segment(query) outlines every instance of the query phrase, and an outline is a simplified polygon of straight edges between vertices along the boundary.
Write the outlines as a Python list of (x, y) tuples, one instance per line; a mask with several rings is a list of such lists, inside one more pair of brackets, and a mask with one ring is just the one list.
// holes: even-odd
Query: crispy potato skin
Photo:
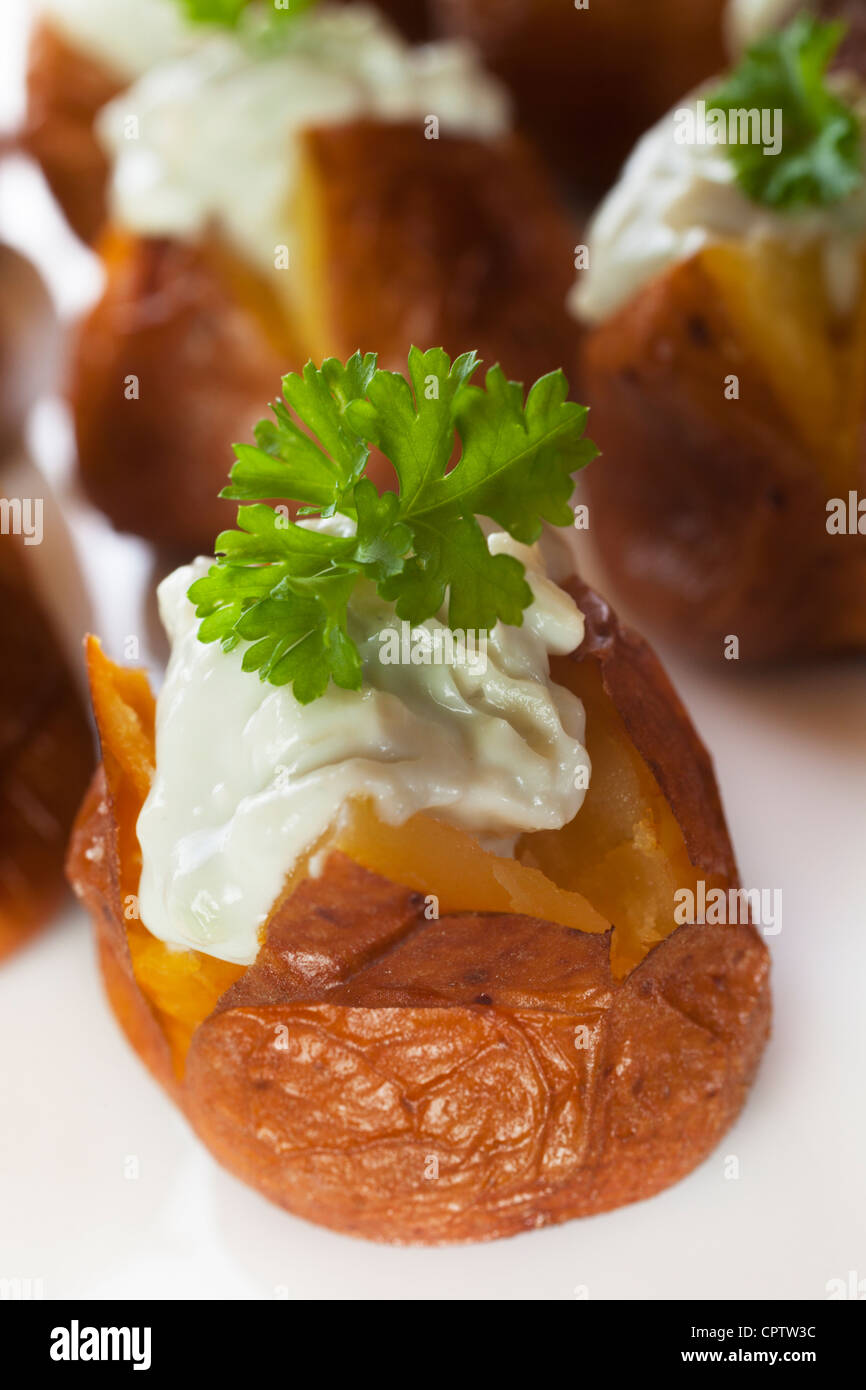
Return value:
[(32, 591), (17, 538), (0, 536), (0, 646), (3, 652), (3, 676), (0, 682), (0, 960), (40, 929), (60, 905), (65, 892), (64, 861), (70, 828), (94, 765), (93, 736), (80, 696), (67, 669), (56, 640)]
[[(511, 375), (527, 382), (575, 357), (578, 333), (563, 307), (572, 272), (572, 237), (551, 190), (528, 149), (517, 139), (493, 144), (449, 138), (428, 142), (417, 128), (362, 123), (310, 133), (306, 160), (309, 176), (319, 189), (316, 239), (318, 342), (299, 342), (270, 285), (214, 240), (198, 245), (110, 233), (102, 245), (107, 274), (106, 293), (79, 330), (71, 381), (81, 474), (87, 493), (119, 528), (184, 551), (210, 552), (215, 534), (234, 521), (234, 508), (217, 498), (233, 460), (229, 442), (248, 439), (286, 371), (300, 369), (309, 357), (343, 356), (376, 343), (382, 366), (404, 368), (409, 344), (442, 345), (457, 355), (471, 342), (490, 365), (500, 359)], [(124, 385), (131, 374), (140, 380), (139, 400), (127, 400)]]
[[(463, 913), (428, 922), (421, 897), (333, 853), (320, 879), (306, 881), (273, 915), (259, 957), (194, 1034), (183, 1081), (176, 1082), (155, 1020), (133, 977), (120, 909), (115, 825), (101, 772), (82, 811), (70, 850), (69, 875), (94, 916), (110, 998), (128, 1037), (222, 1164), (286, 1209), (336, 1230), (386, 1242), (430, 1244), (487, 1240), (601, 1211), (651, 1195), (690, 1171), (712, 1149), (743, 1103), (769, 1032), (768, 952), (752, 926), (681, 926), (618, 984), (611, 978), (608, 936), (573, 931), (530, 917)], [(697, 862), (725, 870), (735, 884), (733, 857), (708, 757), (647, 646), (621, 628), (603, 600), (576, 585), (587, 618), (588, 638), (571, 660), (597, 662), (606, 688), (642, 755), (659, 771), (674, 814), (683, 819)]]
[(502, 78), (515, 94), (521, 125), (542, 144), (555, 167), (587, 189), (599, 190), (611, 181), (636, 138), (685, 92), (724, 67), (722, 32), (723, 0), (601, 0), (577, 11), (570, 0), (455, 0), (432, 0), (433, 23), (443, 34), (467, 36), (480, 46), (486, 65)]
[[(599, 550), (621, 596), (699, 658), (719, 660), (728, 635), (738, 635), (740, 659), (756, 663), (866, 650), (866, 537), (827, 534), (828, 483), (767, 384), (760, 364), (745, 355), (737, 331), (698, 258), (660, 275), (617, 314), (585, 336), (582, 354), (581, 385), (592, 410), (593, 433), (605, 456), (584, 480)], [(730, 373), (749, 384), (735, 404), (724, 399), (723, 384)], [(866, 476), (861, 458), (860, 489)]]
[(71, 45), (43, 19), (36, 23), (30, 45), (27, 80), (27, 115), (23, 138), (24, 147), (38, 161), (52, 190), (74, 231), (86, 242), (93, 243), (105, 221), (108, 163), (94, 134), (93, 125), (97, 112), (125, 86), (120, 76)]

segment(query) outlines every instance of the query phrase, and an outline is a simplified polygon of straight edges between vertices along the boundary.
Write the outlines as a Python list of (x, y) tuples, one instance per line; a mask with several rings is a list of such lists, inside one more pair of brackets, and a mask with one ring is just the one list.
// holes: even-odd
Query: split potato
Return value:
[(450, 136), (428, 141), (416, 125), (361, 122), (309, 131), (303, 139), (297, 202), (298, 249), (291, 270), (262, 275), (214, 237), (196, 245), (109, 231), (101, 247), (108, 281), (102, 298), (81, 327), (74, 352), (71, 389), (82, 481), (90, 497), (118, 527), (187, 553), (210, 549), (213, 535), (233, 520), (234, 512), (216, 497), (233, 462), (229, 441), (246, 438), (285, 372), (331, 355), (344, 358), (376, 341), (381, 365), (400, 369), (409, 342), (438, 342), (454, 354), (471, 341), (490, 365), (499, 360), (514, 379), (533, 380), (577, 353), (577, 329), (564, 308), (573, 267), (573, 234), (532, 151), (517, 137), (490, 142)]
[(711, 1151), (742, 1106), (768, 1035), (770, 1011), (767, 949), (752, 925), (674, 925), (674, 892), (690, 885), (736, 886), (736, 869), (710, 760), (656, 659), (593, 592), (574, 580), (567, 586), (586, 616), (586, 639), (574, 655), (553, 661), (553, 676), (584, 699), (593, 776), (582, 810), (565, 830), (522, 836), (513, 861), (487, 854), (470, 835), (421, 814), (402, 827), (384, 826), (362, 802), (331, 836), (319, 877), (298, 865), (267, 923), (258, 959), (247, 969), (162, 944), (137, 917), (137, 891), (141, 862), (135, 824), (154, 771), (154, 704), (144, 674), (114, 666), (91, 638), (89, 669), (104, 761), (79, 816), (69, 855), (69, 877), (92, 915), (108, 997), (126, 1036), (220, 1163), (290, 1212), (343, 1232), (383, 1241), (432, 1244), (493, 1239), (652, 1196), (687, 1173)]
[[(100, 110), (129, 85), (130, 75), (114, 68), (80, 48), (51, 24), (49, 17), (41, 17), (34, 26), (29, 46), (27, 80), (27, 110), (21, 143), (40, 166), (71, 227), (87, 244), (94, 244), (107, 220), (109, 164), (93, 126)], [(425, 5), (408, 0), (380, 0), (378, 7), (411, 40), (425, 39), (428, 29)], [(205, 27), (193, 31), (201, 36), (209, 32)]]
[(488, 68), (503, 79), (515, 95), (522, 126), (544, 147), (554, 166), (589, 190), (599, 190), (610, 182), (637, 137), (684, 92), (724, 67), (722, 21), (726, 0), (595, 0), (582, 8), (566, 0), (432, 0), (433, 19), (442, 34), (468, 37), (478, 45)]
[(849, 495), (866, 497), (866, 397), (866, 293), (846, 320), (833, 314), (817, 252), (791, 252), (777, 242), (715, 244), (654, 279), (617, 313), (585, 334), (580, 387), (592, 409), (593, 433), (605, 455), (604, 466), (587, 475), (585, 486), (600, 555), (618, 590), (638, 614), (652, 619), (673, 640), (701, 658), (721, 660), (733, 637), (740, 660), (762, 662), (866, 651), (866, 517), (838, 535), (832, 513), (850, 513)]

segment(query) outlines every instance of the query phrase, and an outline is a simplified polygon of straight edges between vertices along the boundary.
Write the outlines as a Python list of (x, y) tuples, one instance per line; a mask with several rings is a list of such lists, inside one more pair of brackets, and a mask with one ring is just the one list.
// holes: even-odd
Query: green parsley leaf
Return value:
[(558, 526), (569, 526), (574, 518), (568, 503), (574, 487), (572, 472), (592, 461), (598, 451), (592, 441), (583, 437), (588, 409), (568, 400), (568, 383), (560, 371), (541, 378), (531, 389), (524, 409), (522, 387), (507, 380), (499, 366), (488, 372), (485, 391), (475, 388), (461, 401), (456, 424), (464, 447), (459, 465), (430, 492), (433, 505), (459, 503), (468, 493), (474, 497), (474, 509), (492, 518), (518, 540), (532, 545), (541, 533), (544, 520)]
[(782, 111), (782, 147), (778, 155), (765, 155), (762, 143), (729, 143), (725, 151), (735, 167), (738, 184), (751, 200), (786, 212), (831, 205), (850, 195), (862, 182), (861, 126), (854, 111), (827, 85), (827, 70), (846, 30), (843, 23), (822, 21), (802, 13), (792, 23), (749, 48), (740, 64), (706, 100), (707, 109), (730, 111)]
[(455, 407), (479, 364), (475, 353), (464, 354), (452, 364), (443, 349), (432, 349), (424, 353), (413, 347), (409, 355), (409, 380), (397, 373), (377, 372), (368, 385), (366, 399), (348, 403), (347, 413), (350, 424), (362, 435), (378, 447), (392, 463), (398, 476), (403, 510), (410, 512), (431, 481), (442, 474), (453, 449)]
[[(336, 359), (327, 359), (319, 371), (309, 362), (301, 376), (291, 373), (282, 380), (285, 401), (272, 404), (275, 421), (261, 420), (255, 430), (257, 446), (235, 445), (237, 463), (233, 466), (230, 484), (219, 494), (223, 497), (243, 502), (286, 495), (286, 463), (291, 467), (292, 500), (321, 511), (324, 516), (332, 516), (361, 477), (369, 456), (369, 447), (345, 423), (340, 412), (357, 397), (363, 396), (375, 371), (375, 356), (355, 354), (345, 366)], [(292, 419), (289, 404), (320, 441), (320, 445)]]
[(400, 499), (392, 491), (380, 495), (370, 480), (364, 477), (355, 489), (355, 501), (357, 524), (355, 556), (369, 578), (382, 580), (399, 573), (403, 566), (403, 559), (412, 545), (413, 537), (411, 529), (400, 520)]
[(415, 553), (407, 562), (402, 573), (394, 576), (379, 587), (382, 597), (394, 600), (398, 617), (417, 625), (438, 612), (449, 595), (448, 621), (453, 630), (488, 630), (499, 620), (511, 625), (522, 626), (523, 611), (532, 601), (532, 592), (525, 579), (523, 565), (512, 556), (490, 556), (484, 534), (475, 519), (439, 513), (415, 531)]
[[(407, 375), (377, 369), (375, 356), (356, 353), (346, 364), (330, 359), (283, 378), (283, 400), (272, 405), (273, 419), (256, 426), (256, 445), (235, 445), (236, 461), (223, 496), (241, 500), (236, 529), (223, 532), (216, 540), (217, 563), (188, 589), (200, 621), (199, 638), (231, 651), (244, 642), (243, 668), (278, 686), (289, 684), (302, 704), (320, 697), (331, 682), (345, 689), (361, 688), (361, 658), (349, 630), (349, 603), (358, 582), (370, 581), (401, 618), (417, 625), (447, 608), (449, 625), (460, 630), (488, 631), (499, 621), (519, 627), (533, 596), (522, 563), (512, 556), (491, 554), (477, 515), (488, 517), (526, 544), (536, 541), (544, 524), (570, 525), (573, 476), (599, 452), (585, 436), (586, 409), (568, 400), (568, 384), (561, 370), (539, 380), (527, 395), (494, 366), (483, 389), (470, 383), (479, 365), (474, 352), (452, 359), (441, 349), (410, 349)], [(379, 492), (366, 472), (373, 445), (393, 464), (398, 489)], [(308, 515), (346, 519), (323, 531), (291, 519), (287, 505), (271, 505), (274, 498), (292, 499)]]
[(357, 689), (361, 680), (360, 657), (346, 630), (347, 607), (355, 577), (347, 574), (325, 578), (313, 588), (296, 585), (280, 596), (271, 596), (249, 608), (236, 623), (237, 637), (252, 643), (244, 652), (242, 664), (245, 671), (258, 671), (262, 679), (278, 686), (292, 683), (294, 694), (300, 703), (308, 703), (324, 694), (330, 679), (343, 688)]

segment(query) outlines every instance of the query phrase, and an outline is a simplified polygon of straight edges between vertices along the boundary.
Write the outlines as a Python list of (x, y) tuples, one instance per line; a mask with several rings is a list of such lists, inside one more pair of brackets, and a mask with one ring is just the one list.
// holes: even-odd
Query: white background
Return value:
[[(715, 760), (745, 884), (783, 889), (783, 931), (773, 939), (775, 1018), (773, 1039), (745, 1112), (716, 1153), (690, 1178), (648, 1203), (494, 1245), (435, 1250), (394, 1250), (339, 1237), (291, 1218), (218, 1169), (126, 1046), (101, 995), (87, 921), (75, 908), (0, 973), (0, 1278), (42, 1279), (46, 1297), (433, 1299), (826, 1298), (828, 1280), (866, 1277), (864, 1226), (866, 905), (866, 664), (774, 675), (744, 675), (733, 662), (711, 672), (690, 670), (657, 644)], [(27, 250), (45, 272), (66, 315), (76, 312), (99, 287), (98, 268), (63, 229), (36, 172), (14, 163), (0, 171), (0, 235)], [(143, 546), (113, 537), (104, 525), (69, 501), (63, 509), (75, 532), (101, 632), (110, 651), (143, 624), (135, 597), (150, 565)], [(3, 0), (0, 16), (0, 122), (14, 120), (20, 95), (25, 7), (23, 0)], [(41, 466), (61, 489), (69, 468), (68, 426), (58, 403), (40, 408), (36, 438)], [(725, 1179), (726, 1156), (739, 1158), (740, 1179)], [(138, 1180), (123, 1176), (129, 1155), (139, 1160)]]

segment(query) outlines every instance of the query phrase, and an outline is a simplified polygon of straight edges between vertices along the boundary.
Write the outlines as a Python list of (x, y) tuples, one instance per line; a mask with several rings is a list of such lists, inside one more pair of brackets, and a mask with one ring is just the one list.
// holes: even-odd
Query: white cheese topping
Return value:
[(325, 6), (299, 18), (276, 51), (221, 35), (207, 39), (186, 57), (153, 70), (104, 110), (97, 128), (114, 165), (111, 195), (114, 219), (142, 234), (197, 238), (211, 221), (257, 266), (273, 269), (278, 248), (293, 245), (292, 195), (297, 177), (297, 135), (305, 128), (369, 118), (392, 122), (436, 117), (442, 130), (493, 138), (510, 128), (509, 102), (502, 88), (480, 68), (472, 48), (458, 41), (412, 47), (375, 11), (359, 5), (344, 9)]
[(178, 54), (190, 40), (191, 28), (184, 20), (182, 10), (175, 0), (40, 0), (39, 9), (54, 31), (73, 46), (115, 70), (119, 77), (131, 80), (154, 65)]
[[(159, 587), (160, 612), (173, 648), (157, 708), (155, 780), (137, 824), (143, 859), (140, 893), (141, 919), (159, 939), (245, 965), (256, 959), (261, 930), (296, 860), (314, 848), (353, 799), (368, 798), (381, 820), (396, 825), (423, 810), (486, 841), (516, 837), (520, 832), (559, 828), (572, 820), (581, 806), (589, 773), (582, 702), (549, 679), (549, 654), (571, 652), (583, 639), (584, 621), (572, 598), (546, 578), (539, 553), (496, 533), (488, 541), (491, 551), (512, 553), (524, 561), (535, 598), (520, 628), (498, 624), (488, 639), (485, 666), (458, 652), (454, 664), (385, 664), (382, 630), (394, 629), (394, 613), (366, 583), (356, 592), (350, 611), (350, 631), (363, 655), (364, 685), (358, 693), (330, 687), (323, 697), (302, 707), (287, 688), (275, 687), (242, 670), (240, 653), (201, 643), (186, 588), (212, 563), (201, 559), (169, 576)], [(443, 625), (432, 619), (423, 625), (433, 644)]]
[[(572, 290), (569, 306), (576, 317), (590, 323), (600, 323), (618, 310), (659, 273), (699, 252), (708, 243), (724, 240), (772, 239), (798, 250), (817, 243), (822, 251), (828, 290), (835, 308), (841, 315), (851, 308), (858, 294), (863, 237), (866, 233), (866, 185), (837, 205), (794, 213), (776, 213), (749, 199), (736, 184), (734, 167), (723, 144), (679, 143), (675, 134), (686, 127), (671, 111), (637, 143), (616, 184), (601, 205), (588, 229), (589, 263)], [(685, 99), (678, 111), (695, 105), (696, 95)], [(862, 88), (854, 94), (858, 105), (863, 103)]]

